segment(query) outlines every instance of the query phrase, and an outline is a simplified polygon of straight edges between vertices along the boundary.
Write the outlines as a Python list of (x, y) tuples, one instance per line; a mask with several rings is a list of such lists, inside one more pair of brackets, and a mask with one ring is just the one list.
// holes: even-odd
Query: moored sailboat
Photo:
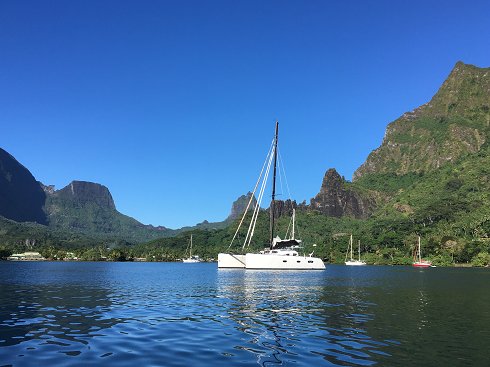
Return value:
[(421, 239), (419, 235), (418, 240), (418, 244), (414, 251), (414, 261), (412, 265), (412, 266), (422, 268), (427, 268), (432, 266), (432, 264), (430, 261), (422, 259), (421, 254)]
[[(201, 262), (200, 258), (196, 255), (192, 255), (192, 234), (191, 234), (189, 246), (188, 245), (189, 251), (189, 257), (182, 260), (185, 263), (196, 263)], [(187, 251), (186, 252), (187, 254)]]
[[(350, 237), (348, 250), (346, 254), (346, 258), (345, 265), (352, 266), (359, 266), (366, 265), (366, 262), (362, 261), (360, 255), (360, 239), (358, 242), (358, 260), (354, 259), (353, 256), (353, 237), (351, 233)], [(350, 258), (348, 261), (347, 258), (350, 252)]]
[(275, 214), (275, 191), (277, 160), (278, 124), (276, 121), (275, 134), (271, 146), (254, 189), (242, 218), (229, 247), (230, 248), (237, 235), (253, 201), (255, 193), (260, 183), (261, 184), (257, 201), (253, 210), (252, 217), (243, 245), (242, 250), (249, 246), (253, 237), (262, 199), (270, 170), (273, 166), (272, 198), (270, 208), (270, 241), (268, 246), (261, 251), (257, 253), (235, 254), (230, 252), (218, 254), (218, 268), (270, 269), (285, 270), (321, 270), (326, 268), (323, 262), (320, 258), (313, 257), (313, 252), (307, 256), (305, 255), (301, 256), (298, 251), (301, 247), (301, 240), (296, 239), (294, 230), (295, 222), (295, 212), (293, 208), (292, 223), (292, 232), (290, 238), (282, 239), (274, 234)]

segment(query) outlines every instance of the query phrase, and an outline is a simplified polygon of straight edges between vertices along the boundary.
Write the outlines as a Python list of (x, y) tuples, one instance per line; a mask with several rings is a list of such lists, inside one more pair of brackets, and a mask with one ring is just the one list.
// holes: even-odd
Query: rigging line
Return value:
[(280, 151), (278, 148), (278, 154), (280, 163), (281, 163), (280, 165), (282, 169), (286, 185), (286, 186), (288, 193), (289, 198), (291, 201), (292, 203), (292, 199), (290, 191), (286, 174), (285, 167), (284, 163), (283, 162), (282, 157), (280, 153)]
[[(251, 238), (252, 229), (255, 225), (256, 218), (258, 215), (259, 210), (260, 212), (260, 204), (262, 196), (261, 195), (262, 191), (263, 181), (261, 187), (259, 194), (258, 200), (255, 204), (252, 216), (243, 245), (242, 246), (242, 250), (246, 247), (248, 242), (249, 242), (249, 238)], [(267, 175), (267, 170), (266, 173)]]
[[(276, 194), (276, 196), (283, 195), (284, 195), (284, 192), (283, 183), (281, 171), (282, 167), (282, 163), (280, 158), (279, 156), (278, 162), (277, 162), (279, 174), (278, 176), (280, 185), (280, 190), (281, 188), (280, 194)], [(279, 152), (279, 147), (278, 149), (278, 154)]]
[[(267, 183), (270, 170), (274, 156), (275, 150), (275, 146), (272, 150), (270, 157), (269, 163), (262, 184), (261, 190), (259, 194), (259, 200), (257, 203), (256, 207), (256, 211), (254, 212), (254, 216), (249, 228), (250, 233), (247, 234), (247, 236), (246, 243), (243, 244), (247, 246), (248, 247), (249, 246), (253, 237), (259, 213), (260, 213), (260, 207), (264, 194)], [(248, 239), (248, 244), (247, 242)]]
[[(255, 204), (254, 209), (250, 223), (247, 232), (242, 248), (242, 250), (245, 248), (250, 237), (250, 235), (252, 231), (252, 227), (256, 226), (255, 225), (254, 223), (256, 220), (257, 215), (258, 217), (258, 213), (260, 210), (260, 204), (262, 199), (264, 183), (267, 179), (269, 169), (270, 165), (271, 164), (269, 163), (267, 167), (265, 175), (260, 188), (259, 195)], [(269, 160), (268, 158), (269, 162), (270, 162), (270, 158)]]
[(267, 182), (273, 156), (274, 156), (274, 149), (273, 147), (268, 158), (269, 161), (267, 167), (261, 186), (258, 199), (256, 203), (252, 217), (242, 249), (249, 246), (254, 233), (254, 231), (260, 208), (261, 203)]
[[(284, 176), (284, 178), (286, 185), (288, 196), (289, 199), (291, 203), (291, 207), (293, 204), (293, 202), (291, 194), (289, 187), (284, 163), (282, 157), (280, 149), (278, 147), (278, 157), (279, 155), (280, 168), (282, 169), (282, 173)], [(286, 238), (289, 232), (290, 226), (292, 222), (292, 217), (291, 217), (286, 234)], [(298, 229), (298, 238), (301, 238), (301, 235)], [(282, 185), (282, 180), (281, 183)]]
[(275, 147), (274, 147), (271, 153), (269, 163), (264, 178), (259, 196), (259, 201), (257, 202), (255, 216), (253, 220), (253, 226), (251, 222), (251, 230), (250, 235), (248, 239), (247, 247), (249, 246), (253, 237), (256, 225), (256, 224), (260, 210), (260, 206), (262, 201), (267, 183), (270, 170), (275, 153)]
[(301, 238), (300, 239), (302, 238), (301, 234), (299, 230), (299, 226), (297, 224), (298, 220), (296, 217), (296, 224), (295, 222), (296, 226), (297, 238)]
[(237, 229), (229, 246), (228, 245), (228, 250), (230, 249), (234, 241), (237, 236), (243, 222), (248, 212), (250, 206), (255, 196), (255, 193), (258, 186), (260, 182), (265, 167), (268, 160), (268, 157), (273, 147), (274, 140), (273, 140), (269, 149), (267, 155), (265, 159), (258, 179), (256, 183), (253, 191), (249, 201)]
[(290, 233), (290, 229), (292, 222), (292, 217), (291, 217), (287, 228), (286, 233), (284, 238), (287, 239), (291, 237), (288, 237), (289, 231)]

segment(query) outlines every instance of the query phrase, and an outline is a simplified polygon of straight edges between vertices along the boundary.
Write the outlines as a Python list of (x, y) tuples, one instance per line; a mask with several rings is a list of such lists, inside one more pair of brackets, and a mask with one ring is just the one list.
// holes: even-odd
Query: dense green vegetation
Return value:
[(373, 173), (361, 177), (352, 185), (355, 187), (361, 187), (380, 192), (390, 195), (390, 196), (396, 193), (401, 189), (406, 189), (419, 180), (423, 175), (423, 173), (410, 173), (402, 175), (398, 175), (394, 173)]
[(479, 68), (458, 62), (453, 70), (431, 101), (410, 112), (406, 113), (388, 125), (383, 141), (380, 147), (371, 153), (366, 161), (355, 173), (356, 179), (367, 174), (392, 173), (399, 175), (422, 172), (430, 172), (469, 153), (476, 153), (482, 144), (490, 137), (488, 130), (490, 122), (490, 99), (488, 93), (490, 87), (489, 68)]
[[(425, 258), (431, 259), (434, 264), (447, 266), (458, 263), (486, 266), (490, 264), (490, 125), (489, 68), (485, 69), (458, 63), (449, 77), (430, 102), (399, 118), (389, 125), (381, 147), (374, 151), (356, 173), (356, 180), (351, 183), (341, 182), (347, 188), (366, 200), (356, 202), (369, 203), (369, 219), (337, 218), (329, 217), (304, 206), (297, 213), (297, 236), (303, 240), (305, 254), (311, 252), (329, 262), (339, 263), (344, 261), (349, 235), (353, 234), (356, 241), (360, 239), (363, 256), (370, 264), (411, 264), (413, 251), (419, 235), (422, 239), (422, 251)], [(18, 223), (0, 218), (0, 258), (4, 258), (13, 252), (38, 249), (45, 257), (56, 259), (68, 257), (69, 252), (83, 260), (128, 260), (143, 258), (149, 261), (172, 261), (183, 257), (191, 234), (193, 234), (195, 253), (206, 259), (215, 259), (219, 252), (230, 250), (236, 252), (243, 251), (240, 244), (246, 234), (246, 223), (235, 242), (229, 247), (238, 223), (230, 220), (219, 223), (205, 223), (177, 231), (165, 230), (159, 232), (117, 212), (114, 205), (102, 206), (90, 201), (86, 202), (55, 194), (48, 197), (46, 203), (50, 227), (34, 224)], [(249, 251), (263, 248), (269, 237), (269, 221), (267, 212), (261, 212)], [(290, 218), (283, 216), (277, 222), (277, 233), (283, 238)], [(338, 195), (344, 195), (345, 191), (338, 189)], [(339, 196), (333, 196), (335, 204)]]
[(118, 237), (93, 237), (76, 232), (50, 229), (49, 227), (33, 223), (20, 223), (0, 217), (0, 259), (8, 257), (11, 253), (17, 253), (27, 251), (39, 251), (44, 254), (49, 258), (53, 258), (56, 253), (76, 251), (81, 253), (88, 249), (101, 247), (105, 249), (131, 244)]
[(447, 164), (440, 169), (426, 174), (406, 188), (401, 190), (366, 222), (367, 236), (385, 244), (385, 248), (400, 249), (397, 244), (414, 242), (414, 235), (421, 235), (425, 240), (425, 253), (432, 256), (434, 261), (445, 264), (455, 262), (470, 263), (478, 254), (487, 252), (490, 248), (490, 151), (487, 145), (479, 153), (465, 156), (454, 164)]
[[(369, 175), (354, 183), (359, 189), (382, 190), (387, 194), (385, 203), (367, 220), (359, 220), (347, 217), (332, 218), (311, 210), (297, 211), (297, 236), (303, 240), (305, 253), (314, 252), (328, 262), (339, 263), (344, 261), (349, 234), (353, 234), (356, 241), (360, 239), (363, 256), (370, 264), (410, 264), (418, 235), (422, 236), (423, 256), (430, 259), (437, 265), (451, 265), (455, 263), (463, 263), (486, 267), (490, 261), (490, 149), (487, 144), (477, 153), (462, 157), (454, 164), (448, 164), (432, 173), (404, 175), (397, 182), (397, 176), (392, 174)], [(215, 259), (218, 253), (227, 250), (237, 226), (237, 221), (224, 228), (196, 228), (182, 232), (175, 237), (161, 238), (138, 244), (116, 238), (88, 236), (75, 232), (57, 231), (38, 224), (21, 224), (2, 218), (0, 234), (0, 257), (6, 257), (10, 253), (36, 249), (48, 258), (63, 259), (69, 251), (82, 260), (127, 260), (143, 258), (149, 261), (173, 261), (184, 257), (190, 234), (193, 234), (195, 253), (206, 259)], [(267, 212), (261, 212), (249, 251), (263, 248), (269, 237), (269, 220)], [(241, 245), (246, 234), (246, 222), (230, 250), (236, 252), (242, 252)], [(285, 216), (277, 221), (277, 232), (283, 238), (290, 219)]]
[(152, 227), (146, 226), (128, 216), (121, 214), (114, 208), (106, 207), (99, 205), (95, 202), (90, 202), (80, 203), (75, 200), (71, 200), (55, 194), (56, 195), (48, 195), (46, 199), (46, 207), (49, 214), (49, 226), (60, 231), (71, 232), (78, 232), (93, 237), (110, 239), (116, 236), (132, 242), (140, 242), (161, 237), (174, 235), (173, 230), (165, 229), (160, 231)]

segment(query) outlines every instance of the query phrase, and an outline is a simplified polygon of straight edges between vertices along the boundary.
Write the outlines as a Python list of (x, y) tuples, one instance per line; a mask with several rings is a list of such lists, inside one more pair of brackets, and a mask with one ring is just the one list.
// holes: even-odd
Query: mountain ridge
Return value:
[(43, 209), (45, 199), (45, 195), (44, 191), (29, 170), (15, 159), (16, 158), (0, 147), (0, 215), (13, 220), (23, 222), (36, 222), (42, 224), (47, 224), (47, 219)]
[[(473, 261), (475, 257), (490, 258), (490, 178), (490, 84), (489, 80), (490, 68), (482, 68), (458, 62), (445, 81), (429, 102), (401, 116), (389, 124), (381, 144), (356, 171), (357, 177), (350, 183), (332, 169), (326, 171), (319, 193), (312, 198), (309, 205), (289, 200), (276, 202), (275, 211), (278, 225), (287, 225), (293, 209), (298, 209), (297, 223), (307, 242), (318, 244), (317, 251), (331, 261), (342, 261), (346, 244), (337, 239), (349, 232), (361, 237), (370, 263), (387, 264), (410, 264), (413, 244), (418, 235), (425, 238), (425, 251), (438, 264)], [(127, 238), (134, 238), (134, 230), (121, 230), (131, 218), (119, 213), (118, 221), (108, 221), (105, 216), (114, 214), (115, 205), (108, 189), (98, 184), (75, 181), (58, 191), (51, 186), (41, 186), (47, 199), (44, 210), (53, 215), (50, 230), (67, 228), (75, 234), (96, 232), (90, 226), (95, 225), (107, 239), (115, 233)], [(185, 231), (192, 231), (199, 246), (210, 258), (229, 244), (233, 236), (239, 213), (244, 211), (250, 197), (249, 193), (238, 198), (233, 205), (230, 216), (222, 222), (212, 223), (205, 221), (195, 226), (159, 232), (168, 236), (179, 235), (171, 239), (159, 238), (139, 247), (137, 255), (158, 259), (178, 258), (179, 246), (187, 241)], [(8, 229), (0, 231), (0, 239), (16, 233), (38, 233), (43, 227), (29, 224), (21, 228), (13, 221), (1, 221)], [(268, 238), (268, 213), (260, 211), (255, 248), (262, 246)], [(52, 243), (56, 234), (39, 234), (45, 243)], [(92, 192), (94, 200), (85, 200), (87, 192)], [(84, 220), (79, 222), (81, 212)]]
[(393, 173), (400, 175), (424, 172), (438, 168), (448, 162), (452, 162), (464, 154), (477, 152), (489, 138), (490, 116), (490, 68), (481, 68), (459, 61), (436, 93), (429, 102), (409, 112), (405, 113), (397, 119), (388, 124), (382, 143), (378, 148), (371, 152), (364, 163), (354, 172), (353, 182), (368, 174)]

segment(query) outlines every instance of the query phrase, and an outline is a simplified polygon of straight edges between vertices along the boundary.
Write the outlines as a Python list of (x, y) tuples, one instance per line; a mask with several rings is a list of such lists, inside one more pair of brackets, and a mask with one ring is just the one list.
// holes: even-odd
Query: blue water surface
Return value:
[(215, 263), (183, 264), (179, 263), (33, 262), (0, 262), (0, 365), (27, 366), (257, 366), (490, 366), (490, 269), (385, 267), (377, 266), (353, 267), (328, 265), (325, 271), (276, 271), (218, 270)]

